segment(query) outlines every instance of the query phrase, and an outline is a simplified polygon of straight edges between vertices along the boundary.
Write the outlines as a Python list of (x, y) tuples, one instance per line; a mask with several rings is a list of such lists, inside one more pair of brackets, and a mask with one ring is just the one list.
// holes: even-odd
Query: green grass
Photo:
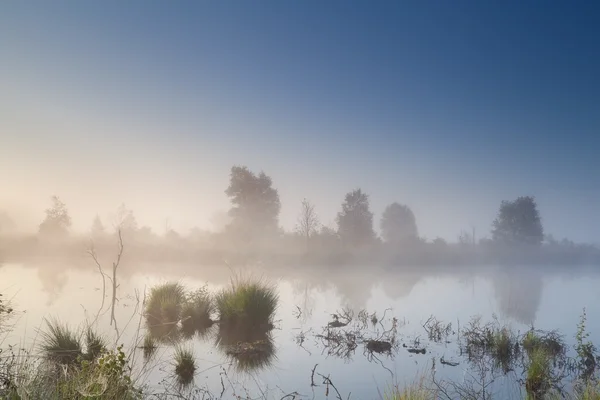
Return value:
[(186, 300), (185, 293), (185, 289), (181, 284), (174, 282), (169, 282), (155, 286), (151, 289), (148, 301), (146, 305), (146, 317), (149, 325), (165, 324), (171, 322), (176, 322), (180, 319), (183, 306)]
[(254, 281), (249, 280), (237, 279), (232, 281), (230, 287), (220, 292), (216, 297), (216, 306), (220, 319), (221, 323), (248, 324), (255, 326), (265, 326), (270, 325), (278, 304), (278, 296), (274, 287), (261, 281)]
[(82, 349), (81, 336), (78, 332), (73, 331), (66, 325), (57, 320), (46, 320), (47, 328), (41, 332), (41, 349), (45, 352), (48, 359), (61, 364), (73, 364), (82, 354)]
[(529, 399), (542, 399), (551, 387), (552, 370), (551, 363), (551, 357), (544, 349), (536, 348), (532, 352), (529, 358), (529, 364), (527, 368), (526, 380), (525, 384), (527, 393)]
[(175, 372), (179, 384), (185, 387), (191, 384), (194, 378), (194, 374), (196, 370), (195, 358), (192, 349), (188, 348), (178, 347), (175, 350)]
[(538, 349), (544, 350), (550, 357), (555, 358), (565, 354), (565, 345), (561, 337), (554, 332), (537, 332), (533, 330), (529, 330), (524, 336), (522, 340), (522, 347), (530, 358), (534, 351)]
[(500, 367), (502, 367), (503, 371), (507, 372), (512, 368), (513, 362), (518, 351), (517, 340), (509, 329), (505, 327), (493, 331), (489, 343), (492, 357)]
[(211, 319), (211, 315), (213, 314), (215, 309), (214, 304), (206, 289), (202, 288), (188, 295), (181, 311), (182, 330), (184, 334), (192, 334), (196, 332), (201, 332), (212, 326), (213, 322)]

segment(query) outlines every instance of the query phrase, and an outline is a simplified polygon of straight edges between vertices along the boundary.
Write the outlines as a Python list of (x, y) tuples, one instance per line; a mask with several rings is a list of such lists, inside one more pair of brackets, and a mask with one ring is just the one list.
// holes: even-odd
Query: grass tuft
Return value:
[(143, 344), (142, 346), (144, 358), (147, 360), (152, 357), (155, 353), (157, 348), (157, 342), (155, 338), (151, 335), (150, 334), (146, 334), (144, 338)]
[(57, 320), (46, 320), (47, 329), (41, 332), (41, 346), (49, 359), (60, 364), (73, 364), (82, 354), (82, 349), (81, 338), (79, 334), (73, 331), (66, 325)]
[(107, 345), (105, 339), (96, 332), (89, 327), (86, 331), (85, 339), (86, 347), (86, 352), (83, 358), (89, 361), (96, 360), (102, 353), (106, 351)]
[(201, 332), (212, 326), (213, 322), (210, 317), (214, 312), (214, 304), (205, 288), (202, 288), (188, 295), (182, 309), (181, 313), (182, 329), (184, 333), (190, 333)]
[(179, 384), (185, 387), (191, 384), (194, 378), (194, 374), (196, 370), (196, 367), (194, 355), (192, 349), (190, 348), (177, 347), (175, 350), (175, 371), (177, 378)]
[(182, 308), (185, 303), (185, 289), (181, 284), (174, 282), (169, 282), (153, 287), (150, 292), (149, 299), (146, 306), (146, 315), (148, 324), (153, 325), (169, 323), (175, 323), (180, 319)]
[(532, 399), (539, 399), (544, 398), (545, 395), (551, 387), (551, 377), (552, 371), (551, 362), (551, 358), (545, 350), (540, 348), (535, 348), (532, 352), (529, 358), (529, 364), (527, 368), (526, 387), (528, 397)]
[(230, 323), (257, 326), (266, 326), (270, 325), (278, 304), (278, 296), (274, 287), (261, 281), (254, 282), (249, 280), (237, 279), (231, 281), (231, 287), (223, 290), (216, 297), (216, 307), (220, 317), (221, 323)]

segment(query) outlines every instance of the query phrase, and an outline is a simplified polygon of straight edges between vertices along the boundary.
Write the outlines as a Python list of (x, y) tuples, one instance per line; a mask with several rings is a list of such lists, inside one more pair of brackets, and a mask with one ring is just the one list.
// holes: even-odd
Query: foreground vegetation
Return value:
[[(197, 386), (198, 363), (192, 347), (184, 340), (213, 338), (215, 345), (238, 373), (257, 371), (269, 366), (276, 357), (275, 345), (271, 332), (278, 299), (276, 288), (265, 282), (239, 279), (212, 296), (205, 287), (191, 291), (178, 282), (168, 282), (152, 287), (143, 309), (146, 333), (140, 332), (136, 345), (127, 350), (121, 345), (112, 345), (90, 325), (73, 328), (55, 319), (47, 320), (41, 332), (37, 348), (30, 351), (8, 347), (0, 353), (0, 399), (65, 399), (222, 398), (227, 388), (225, 382), (234, 387), (224, 368), (221, 372), (222, 393), (216, 394)], [(431, 343), (449, 343), (450, 335), (457, 335), (457, 343), (468, 364), (469, 378), (459, 382), (438, 379), (434, 371), (416, 378), (413, 384), (395, 384), (380, 392), (379, 398), (385, 400), (428, 400), (447, 399), (484, 400), (497, 397), (490, 388), (499, 377), (513, 374), (525, 399), (549, 399), (600, 400), (597, 351), (586, 330), (586, 314), (584, 310), (579, 324), (572, 356), (564, 339), (558, 332), (532, 329), (520, 334), (495, 319), (485, 323), (477, 316), (461, 329), (453, 330), (451, 325), (431, 317), (422, 325)], [(399, 320), (363, 310), (356, 314), (350, 309), (334, 313), (331, 320), (315, 338), (323, 347), (323, 355), (348, 359), (361, 344), (368, 359), (374, 360), (397, 353), (404, 347), (410, 354), (426, 354), (427, 350), (419, 341), (399, 343)], [(149, 388), (141, 371), (148, 364), (159, 347), (172, 349), (173, 361), (169, 368), (173, 376), (172, 384), (161, 393)], [(321, 387), (336, 398), (346, 398), (334, 384), (330, 375), (319, 374), (316, 364), (311, 375), (311, 388)], [(0, 303), (0, 320), (4, 329), (12, 310), (6, 303)], [(143, 350), (144, 362), (141, 369), (136, 367), (136, 348)], [(460, 363), (442, 358), (438, 362), (454, 367)], [(376, 326), (378, 334), (374, 336), (364, 333)], [(289, 398), (303, 398), (295, 392)], [(305, 336), (297, 343), (302, 346)]]

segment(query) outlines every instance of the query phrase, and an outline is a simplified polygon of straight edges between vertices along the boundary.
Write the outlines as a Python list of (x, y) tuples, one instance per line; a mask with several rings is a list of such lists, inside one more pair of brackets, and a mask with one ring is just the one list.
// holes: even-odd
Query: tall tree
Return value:
[(385, 242), (390, 243), (398, 244), (418, 237), (418, 230), (415, 216), (411, 209), (407, 206), (395, 202), (387, 206), (382, 215), (380, 224), (382, 236)]
[(305, 238), (306, 244), (306, 249), (308, 252), (310, 245), (310, 240), (313, 235), (317, 233), (319, 228), (320, 224), (314, 205), (310, 203), (307, 199), (304, 199), (301, 204), (301, 209), (300, 213), (298, 217), (298, 221), (296, 229), (297, 233)]
[(372, 243), (375, 236), (373, 228), (373, 214), (370, 210), (369, 205), (369, 198), (367, 194), (363, 193), (361, 189), (357, 189), (346, 194), (344, 203), (342, 205), (342, 210), (337, 214), (338, 233), (344, 245), (356, 246), (368, 244)]
[(544, 238), (543, 228), (539, 211), (534, 197), (530, 196), (522, 196), (513, 201), (502, 201), (497, 217), (493, 222), (492, 227), (492, 237), (494, 241), (509, 244), (524, 244), (537, 245), (541, 244)]
[(63, 236), (67, 234), (72, 222), (65, 204), (56, 196), (51, 196), (52, 206), (45, 210), (46, 217), (39, 227), (40, 234), (52, 236)]
[(232, 219), (229, 227), (234, 233), (243, 235), (249, 238), (257, 234), (275, 234), (278, 230), (278, 219), (281, 206), (278, 191), (273, 187), (271, 178), (263, 172), (257, 175), (244, 166), (234, 166), (231, 170), (229, 187), (224, 191), (231, 201), (232, 207), (229, 211), (229, 215)]

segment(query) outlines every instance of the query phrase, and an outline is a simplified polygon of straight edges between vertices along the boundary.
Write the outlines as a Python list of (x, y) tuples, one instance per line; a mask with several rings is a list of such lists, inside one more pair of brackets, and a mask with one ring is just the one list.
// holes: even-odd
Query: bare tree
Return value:
[(116, 260), (112, 263), (112, 277), (108, 276), (103, 270), (100, 262), (94, 248), (93, 241), (88, 252), (88, 253), (95, 263), (98, 270), (102, 277), (103, 283), (103, 292), (102, 303), (95, 318), (94, 323), (96, 322), (104, 306), (104, 302), (106, 289), (106, 283), (105, 278), (107, 278), (111, 281), (112, 285), (111, 316), (110, 325), (114, 322), (115, 330), (118, 332), (117, 324), (114, 312), (117, 299), (117, 290), (118, 286), (117, 279), (117, 270), (120, 263), (124, 248), (121, 229), (117, 228), (118, 244), (118, 252)]
[(299, 234), (305, 238), (306, 242), (306, 250), (309, 251), (310, 242), (310, 238), (315, 234), (316, 234), (320, 226), (320, 223), (313, 204), (312, 204), (306, 199), (304, 199), (301, 204), (301, 210), (300, 214), (298, 218), (298, 222), (296, 230)]

